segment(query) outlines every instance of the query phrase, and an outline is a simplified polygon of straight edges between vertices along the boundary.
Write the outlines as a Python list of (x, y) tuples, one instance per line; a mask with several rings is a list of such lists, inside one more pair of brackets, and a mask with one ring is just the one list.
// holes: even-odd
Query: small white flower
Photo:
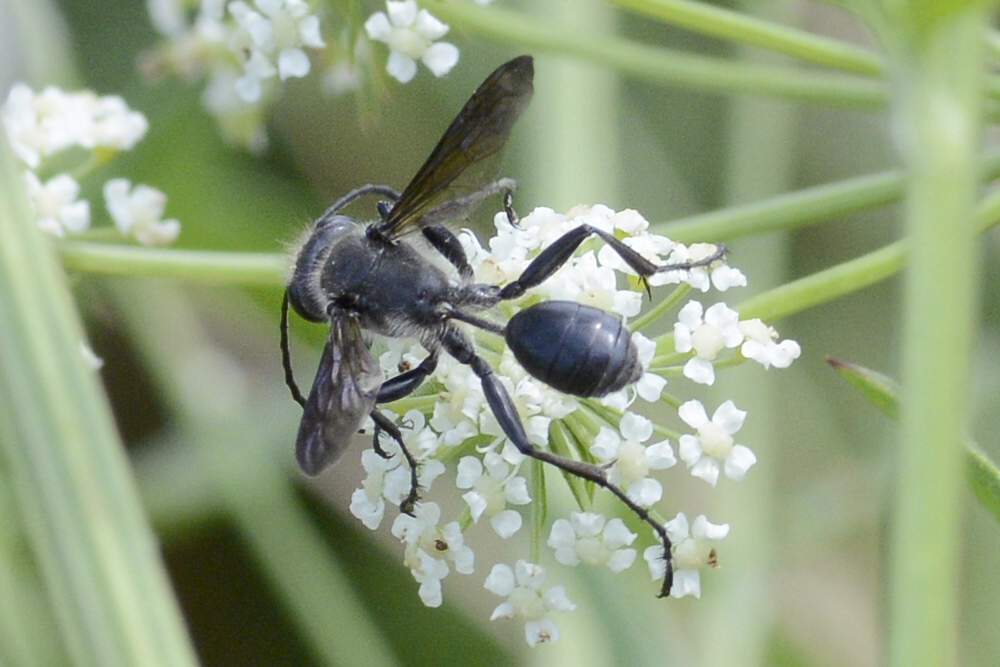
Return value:
[(385, 43), (391, 48), (387, 64), (388, 73), (402, 83), (408, 83), (416, 73), (416, 60), (420, 60), (437, 78), (446, 74), (458, 63), (459, 54), (457, 47), (447, 42), (434, 42), (445, 35), (449, 28), (425, 10), (418, 10), (416, 0), (393, 1), (387, 0), (387, 12), (376, 12), (365, 23), (365, 30), (371, 39)]
[(607, 472), (609, 481), (622, 486), (631, 500), (643, 507), (648, 507), (659, 501), (662, 496), (662, 486), (658, 481), (648, 476), (650, 471), (670, 468), (677, 462), (668, 440), (648, 446), (641, 444), (652, 436), (653, 426), (651, 421), (639, 415), (628, 412), (623, 415), (619, 425), (620, 434), (606, 427), (602, 427), (589, 451), (603, 464), (611, 464)]
[(548, 618), (549, 611), (572, 611), (576, 607), (568, 598), (563, 587), (558, 586), (542, 591), (545, 575), (544, 569), (538, 565), (518, 560), (513, 571), (507, 564), (495, 564), (484, 583), (484, 588), (497, 595), (508, 599), (495, 608), (490, 620), (519, 618), (525, 620), (525, 637), (529, 646), (533, 647), (539, 644), (557, 641), (559, 637), (558, 627)]
[[(700, 568), (707, 566), (717, 568), (717, 555), (712, 543), (722, 540), (729, 534), (729, 524), (711, 524), (704, 515), (699, 515), (689, 529), (687, 518), (683, 513), (678, 513), (674, 519), (666, 523), (665, 527), (672, 543), (673, 579), (670, 595), (676, 599), (688, 595), (700, 598)], [(662, 579), (665, 574), (665, 563), (662, 557), (662, 547), (658, 544), (645, 549), (643, 556), (646, 561), (652, 579)]]
[(778, 342), (778, 332), (773, 328), (765, 324), (759, 319), (753, 319), (739, 322), (740, 329), (746, 339), (740, 348), (743, 356), (753, 360), (767, 368), (773, 365), (778, 368), (786, 368), (801, 355), (801, 348), (796, 341), (788, 339)]
[(127, 179), (118, 178), (106, 182), (103, 189), (107, 208), (119, 231), (126, 236), (131, 236), (144, 245), (166, 245), (176, 240), (180, 230), (180, 223), (175, 219), (161, 220), (166, 203), (166, 196), (160, 190), (144, 185), (138, 185), (133, 188)]
[(236, 91), (247, 102), (257, 101), (261, 95), (261, 82), (277, 74), (281, 80), (305, 76), (310, 70), (310, 61), (302, 47), (321, 48), (325, 45), (320, 33), (318, 16), (310, 13), (308, 5), (302, 0), (255, 0), (256, 10), (241, 0), (229, 3), (228, 8), (239, 28), (231, 38), (230, 49), (244, 60), (244, 75), (237, 83)]
[(486, 516), (497, 535), (505, 539), (513, 535), (522, 526), (522, 517), (518, 512), (506, 508), (507, 504), (524, 505), (530, 503), (525, 477), (515, 475), (516, 471), (498, 454), (489, 450), (482, 459), (468, 455), (459, 461), (456, 482), (457, 487), (461, 489), (471, 489), (462, 496), (468, 505), (474, 522), (478, 522), (481, 517)]
[(440, 517), (440, 507), (434, 502), (417, 503), (413, 517), (402, 513), (394, 521), (391, 531), (393, 535), (405, 543), (404, 564), (409, 567), (416, 581), (421, 584), (419, 594), (425, 605), (431, 607), (440, 606), (442, 600), (440, 582), (449, 572), (448, 563), (452, 564), (457, 572), (464, 574), (472, 574), (474, 566), (474, 555), (470, 547), (464, 544), (464, 539), (457, 520), (438, 528)]
[(554, 549), (556, 560), (564, 565), (575, 566), (582, 561), (590, 565), (605, 565), (613, 572), (620, 572), (630, 567), (635, 560), (636, 550), (627, 547), (632, 544), (637, 536), (628, 530), (622, 520), (617, 518), (607, 521), (602, 515), (593, 513), (571, 513), (571, 520), (559, 519), (553, 523), (547, 545)]
[(66, 233), (78, 233), (86, 230), (90, 223), (90, 209), (87, 201), (77, 199), (80, 189), (78, 184), (69, 174), (60, 174), (42, 184), (34, 172), (25, 172), (29, 200), (34, 207), (37, 224), (42, 230), (55, 236), (62, 237)]
[(720, 302), (713, 305), (703, 312), (701, 303), (691, 300), (678, 312), (678, 322), (674, 324), (675, 347), (677, 352), (686, 353), (693, 350), (695, 354), (684, 366), (683, 374), (694, 382), (709, 385), (714, 383), (715, 376), (713, 362), (723, 349), (738, 347), (743, 341), (744, 336), (740, 330), (738, 313)]
[(727, 401), (717, 408), (710, 421), (702, 404), (695, 399), (680, 405), (679, 414), (682, 420), (698, 432), (697, 436), (686, 434), (679, 438), (679, 456), (688, 466), (693, 476), (701, 478), (713, 486), (717, 483), (721, 465), (728, 478), (739, 481), (756, 462), (756, 457), (749, 448), (735, 443), (733, 436), (742, 427), (747, 413), (736, 408), (732, 401)]

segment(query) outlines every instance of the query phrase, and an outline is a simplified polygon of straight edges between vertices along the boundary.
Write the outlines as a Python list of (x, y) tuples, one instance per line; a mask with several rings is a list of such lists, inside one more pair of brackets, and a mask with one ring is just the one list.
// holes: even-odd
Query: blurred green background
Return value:
[[(657, 600), (641, 562), (626, 574), (560, 567), (546, 554), (551, 582), (565, 583), (579, 610), (557, 618), (561, 642), (530, 651), (518, 624), (486, 621), (497, 600), (480, 586), (491, 563), (526, 557), (526, 535), (493, 545), (483, 526), (472, 529), (478, 557), (476, 575), (448, 577), (443, 609), (424, 609), (387, 527), (372, 535), (347, 513), (349, 497), (362, 475), (354, 453), (313, 484), (293, 470), (292, 443), (299, 412), (282, 383), (277, 344), (278, 290), (243, 290), (80, 275), (72, 278), (121, 432), (129, 447), (198, 654), (206, 665), (376, 664), (382, 658), (408, 665), (485, 664), (875, 665), (885, 652), (887, 512), (892, 495), (895, 428), (829, 370), (822, 359), (831, 354), (898, 376), (899, 286), (897, 279), (775, 324), (783, 335), (800, 341), (804, 354), (789, 371), (763, 373), (756, 367), (726, 371), (710, 394), (677, 379), (674, 392), (717, 403), (729, 397), (751, 414), (742, 435), (760, 461), (746, 481), (711, 494), (676, 470), (664, 476), (667, 512), (684, 511), (733, 525), (720, 550), (721, 570), (702, 573), (703, 599)], [(140, 1), (65, 0), (58, 2), (78, 80), (56, 82), (121, 95), (150, 119), (150, 132), (135, 150), (108, 164), (107, 173), (151, 184), (168, 194), (167, 214), (182, 221), (180, 247), (273, 252), (291, 243), (332, 198), (366, 181), (404, 186), (470, 91), (493, 67), (519, 52), (458, 29), (449, 36), (462, 50), (459, 66), (440, 81), (423, 71), (407, 86), (390, 82), (374, 116), (362, 116), (352, 96), (326, 97), (313, 78), (291, 81), (268, 123), (271, 149), (255, 158), (225, 144), (199, 102), (200, 89), (170, 78), (150, 86), (137, 72), (136, 60), (157, 41)], [(708, 94), (638, 81), (594, 65), (542, 54), (536, 57), (535, 100), (515, 130), (504, 168), (522, 184), (514, 203), (523, 214), (539, 204), (562, 210), (582, 202), (636, 209), (658, 222), (896, 166), (887, 115), (756, 98)], [(732, 260), (752, 283), (737, 300), (876, 248), (899, 236), (897, 208), (886, 207), (791, 233), (777, 233), (732, 243)], [(961, 664), (994, 666), (1000, 659), (1000, 566), (1000, 526), (967, 495), (962, 536)], [(995, 461), (1000, 454), (1000, 301), (997, 232), (983, 237), (982, 323), (975, 361), (974, 436)], [(758, 60), (767, 58), (588, 2), (522, 2), (519, 8), (565, 25), (703, 53)], [(856, 18), (827, 4), (767, 3), (771, 18), (862, 44), (872, 43)], [(53, 643), (52, 621), (25, 549), (16, 577), (24, 613), (39, 631), (25, 640)], [(322, 329), (295, 323), (298, 375), (310, 378)], [(23, 32), (0, 46), (11, 75), (32, 81), (22, 54), (36, 47)], [(3, 511), (4, 529), (15, 535), (11, 511)], [(55, 664), (66, 658), (55, 645), (49, 655)], [(554, 515), (570, 511), (564, 496)]]

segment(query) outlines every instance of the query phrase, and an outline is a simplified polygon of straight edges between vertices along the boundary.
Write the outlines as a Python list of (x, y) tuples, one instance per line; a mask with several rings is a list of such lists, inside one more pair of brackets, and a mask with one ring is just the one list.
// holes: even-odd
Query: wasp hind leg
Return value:
[(671, 557), (672, 545), (664, 526), (654, 520), (647, 510), (631, 500), (621, 488), (607, 479), (606, 471), (603, 467), (556, 455), (544, 450), (538, 449), (530, 443), (512, 400), (507, 391), (487, 363), (476, 354), (470, 340), (457, 329), (448, 328), (442, 336), (442, 343), (446, 351), (461, 363), (469, 365), (480, 380), (489, 406), (505, 434), (522, 454), (556, 467), (564, 471), (593, 483), (609, 491), (614, 495), (657, 534), (661, 541), (665, 563), (665, 575), (659, 597), (669, 596), (673, 580), (673, 570)]

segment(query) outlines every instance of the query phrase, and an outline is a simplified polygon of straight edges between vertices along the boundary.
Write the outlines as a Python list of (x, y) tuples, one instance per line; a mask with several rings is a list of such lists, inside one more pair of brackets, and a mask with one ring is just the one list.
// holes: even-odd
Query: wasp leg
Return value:
[(401, 399), (415, 391), (422, 383), (435, 369), (437, 365), (437, 353), (435, 350), (417, 366), (385, 381), (379, 389), (376, 399), (376, 403), (386, 403)]
[(648, 260), (613, 235), (591, 226), (584, 224), (567, 232), (542, 251), (528, 266), (517, 280), (500, 289), (500, 298), (505, 300), (518, 298), (531, 288), (540, 284), (553, 275), (573, 254), (583, 241), (595, 234), (611, 247), (640, 277), (649, 293), (649, 287), (645, 280), (656, 273), (673, 270), (686, 270), (701, 266), (707, 266), (723, 257), (726, 253), (725, 246), (719, 245), (716, 253), (702, 260), (659, 266)]
[(501, 178), (487, 184), (475, 191), (461, 197), (443, 203), (432, 209), (419, 219), (419, 226), (424, 227), (441, 223), (467, 215), (484, 200), (489, 197), (514, 191), (516, 187), (516, 180), (509, 178)]
[[(405, 445), (400, 430), (390, 419), (374, 409), (370, 414), (375, 423), (375, 439), (383, 431), (395, 440), (403, 454), (409, 466), (411, 487), (408, 495), (399, 506), (401, 512), (412, 516), (416, 502), (419, 500), (419, 483), (417, 473), (417, 462)], [(376, 446), (376, 453), (381, 448)]]
[(450, 263), (457, 269), (462, 279), (467, 282), (472, 280), (474, 274), (460, 241), (446, 226), (438, 224), (423, 226), (422, 232), (427, 241)]
[(388, 185), (376, 184), (367, 184), (350, 191), (333, 202), (324, 212), (320, 217), (321, 219), (335, 214), (360, 197), (370, 194), (376, 194), (387, 197), (394, 202), (399, 199), (400, 193), (396, 190)]
[[(384, 431), (396, 441), (408, 462), (411, 474), (411, 488), (409, 494), (399, 508), (405, 513), (411, 514), (415, 503), (419, 498), (419, 486), (417, 476), (417, 463), (404, 444), (401, 433), (392, 421), (377, 411), (372, 411), (371, 416), (375, 422), (373, 445), (374, 452), (386, 460), (392, 456), (382, 448), (379, 442), (379, 434)], [(435, 350), (417, 366), (384, 382), (378, 392), (375, 403), (387, 403), (404, 397), (416, 390), (437, 365), (437, 354)]]
[(549, 464), (608, 490), (644, 522), (650, 526), (659, 537), (663, 546), (666, 564), (664, 581), (660, 593), (660, 598), (669, 595), (673, 580), (673, 569), (671, 557), (672, 545), (665, 528), (651, 517), (648, 511), (632, 501), (620, 487), (608, 481), (605, 470), (601, 467), (561, 456), (537, 448), (530, 443), (512, 400), (504, 386), (483, 359), (475, 354), (471, 341), (461, 332), (454, 328), (448, 328), (442, 336), (442, 345), (460, 363), (469, 365), (480, 380), (489, 406), (504, 432), (522, 454)]

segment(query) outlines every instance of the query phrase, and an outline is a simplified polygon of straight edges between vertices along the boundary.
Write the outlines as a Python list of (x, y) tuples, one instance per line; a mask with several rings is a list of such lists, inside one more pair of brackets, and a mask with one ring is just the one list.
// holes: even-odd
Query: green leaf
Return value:
[(0, 298), (0, 443), (22, 524), (41, 571), (47, 593), (72, 662), (78, 665), (194, 665), (196, 660), (151, 529), (144, 512), (107, 401), (95, 372), (85, 364), (81, 349), (85, 338), (63, 274), (50, 244), (35, 224), (24, 195), (23, 173), (8, 150), (4, 134), (0, 135)]
[[(899, 413), (899, 384), (892, 378), (857, 364), (830, 357), (825, 360), (839, 375), (859, 390), (864, 397), (881, 411), (892, 419), (897, 420)], [(971, 441), (966, 441), (965, 464), (967, 481), (971, 490), (982, 506), (1000, 522), (1000, 469)]]
[(827, 357), (826, 361), (839, 375), (861, 391), (862, 395), (885, 414), (895, 420), (898, 416), (898, 402), (899, 386), (897, 382), (891, 378), (868, 368), (832, 357)]

